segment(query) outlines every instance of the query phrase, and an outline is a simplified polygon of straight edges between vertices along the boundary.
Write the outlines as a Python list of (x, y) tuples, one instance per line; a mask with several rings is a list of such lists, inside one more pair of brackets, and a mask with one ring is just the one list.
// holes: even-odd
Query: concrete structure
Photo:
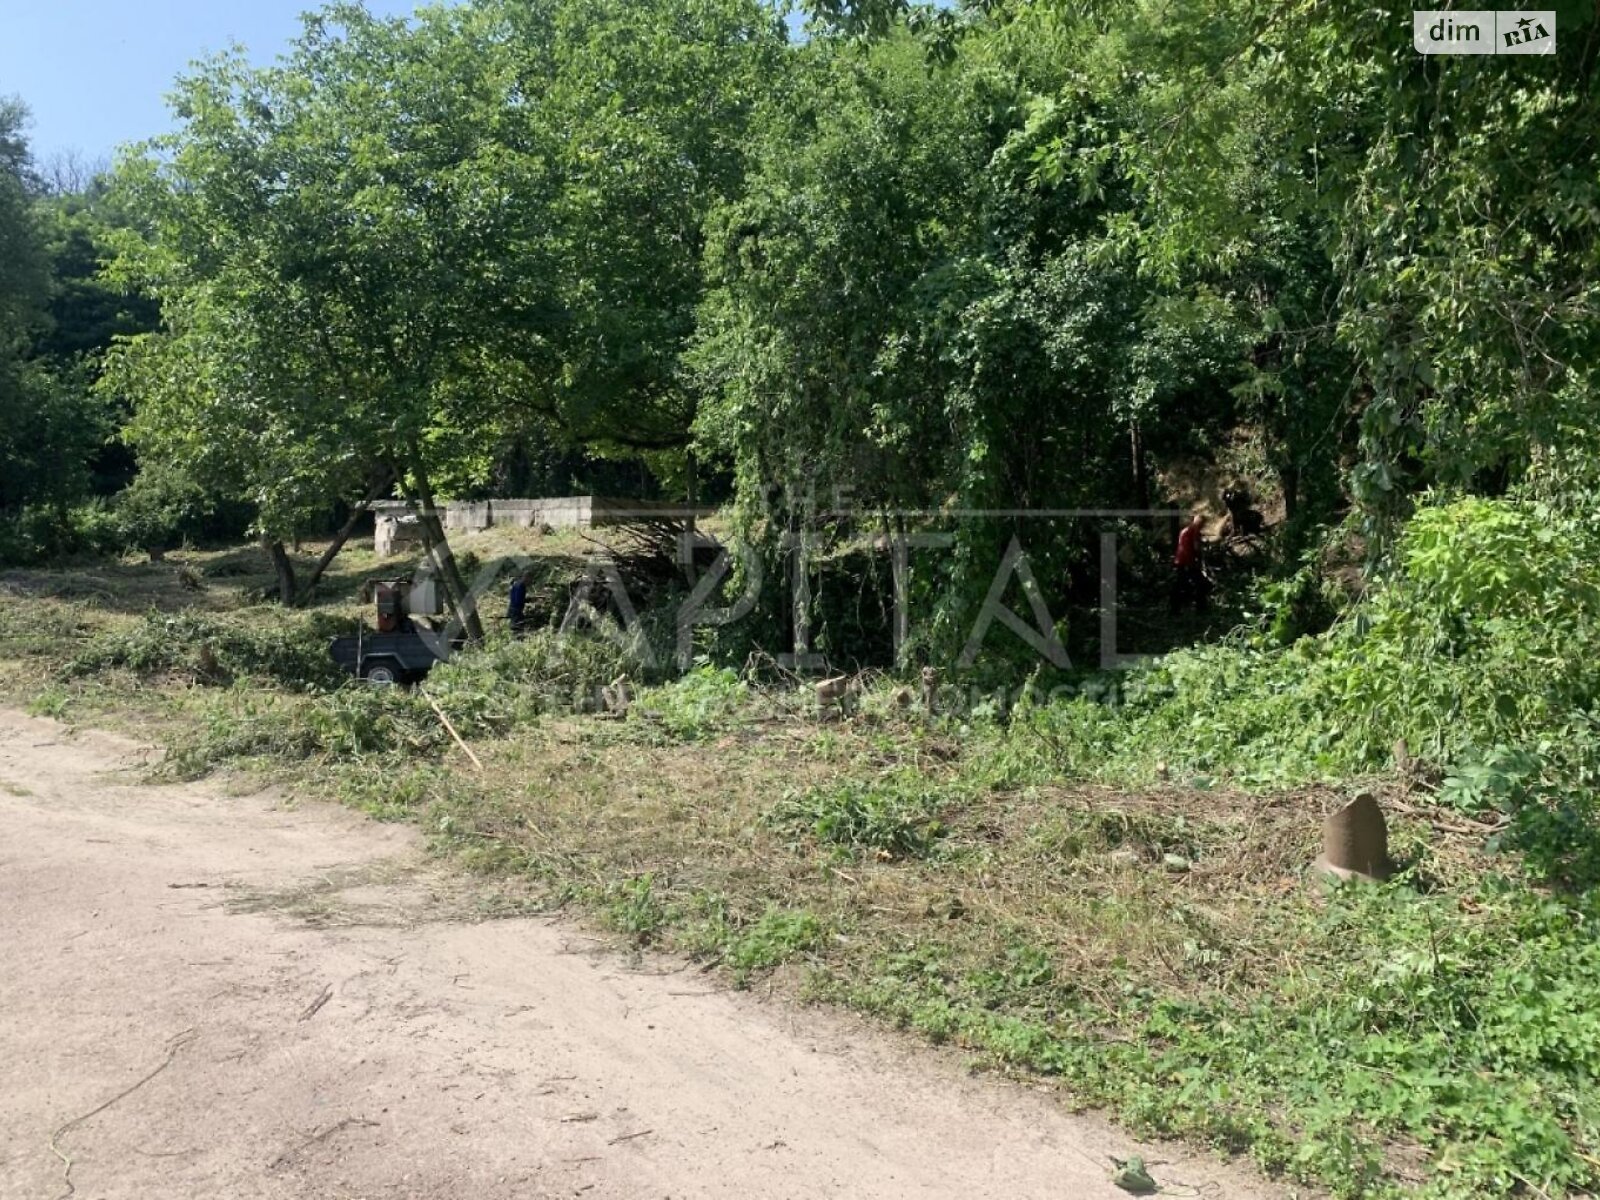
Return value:
[(456, 502), (442, 506), (442, 516), (444, 527), (449, 530), (479, 531), (489, 528), (493, 524), (490, 500), (476, 502)]
[(380, 557), (390, 557), (412, 549), (422, 547), (423, 541), (418, 519), (404, 502), (382, 502), (373, 505), (374, 519), (374, 551)]
[[(589, 496), (530, 499), (498, 499), (447, 503), (440, 506), (441, 519), (446, 531), (479, 531), (498, 526), (522, 528), (581, 529), (621, 524), (651, 512), (682, 517), (687, 510), (680, 504)], [(375, 552), (382, 558), (422, 545), (420, 531), (414, 511), (403, 501), (385, 501), (372, 505), (375, 518)], [(702, 510), (700, 515), (709, 515), (712, 510)]]

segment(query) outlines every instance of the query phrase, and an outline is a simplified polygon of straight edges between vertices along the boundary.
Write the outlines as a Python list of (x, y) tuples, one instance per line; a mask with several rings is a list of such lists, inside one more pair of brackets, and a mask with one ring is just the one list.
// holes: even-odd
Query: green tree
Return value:
[(757, 0), (561, 0), (533, 5), (480, 0), (480, 7), (504, 23), (507, 54), (522, 100), (514, 118), (524, 140), (538, 140), (548, 155), (552, 184), (541, 213), (544, 263), (528, 312), (495, 326), (497, 353), (518, 390), (526, 429), (553, 428), (565, 444), (591, 447), (604, 457), (643, 456), (658, 474), (692, 480), (688, 452), (699, 393), (681, 363), (705, 289), (705, 222), (710, 209), (741, 194), (747, 162), (747, 126), (757, 105), (782, 79), (787, 66), (784, 29), (775, 13)]
[(307, 509), (365, 490), (364, 480), (388, 468), (421, 508), (427, 541), (452, 606), (472, 637), (482, 629), (435, 512), (435, 477), (469, 479), (485, 470), (511, 403), (492, 364), (484, 362), (484, 327), (516, 304), (537, 243), (543, 156), (497, 138), (516, 83), (500, 63), (493, 22), (478, 10), (426, 10), (416, 24), (377, 20), (356, 6), (337, 6), (308, 19), (306, 32), (280, 67), (253, 71), (236, 55), (214, 60), (180, 83), (176, 98), (181, 129), (122, 165), (120, 182), (145, 236), (125, 239), (119, 273), (161, 298), (165, 328), (123, 347), (119, 374), (139, 403), (132, 433), (139, 446), (258, 503), (261, 533), (272, 542), (290, 534)]
[(24, 130), (27, 113), (20, 101), (0, 101), (0, 512), (15, 514), (28, 506), (53, 508), (61, 525), (64, 506), (82, 496), (89, 486), (89, 463), (109, 432), (102, 408), (89, 392), (86, 371), (69, 358), (40, 356), (51, 335), (51, 258), (38, 181), (32, 171)]
[(1246, 0), (1186, 11), (1142, 1), (1119, 7), (1097, 78), (1107, 94), (1118, 94), (1130, 173), (1137, 183), (1142, 217), (1128, 232), (1130, 248), (1156, 273), (1204, 271), (1254, 275), (1264, 317), (1261, 385), (1297, 461), (1323, 469), (1339, 442), (1327, 436), (1343, 419), (1359, 423), (1360, 451), (1348, 480), (1382, 545), (1423, 487), (1499, 491), (1594, 423), (1590, 371), (1598, 333), (1595, 224), (1600, 150), (1582, 133), (1597, 122), (1597, 53), (1592, 5), (1562, 4), (1556, 54), (1529, 58), (1418, 55), (1404, 21), (1356, 0), (1301, 6)]
[(452, 605), (474, 637), (481, 628), (435, 512), (436, 496), (481, 484), (516, 435), (556, 420), (571, 440), (654, 450), (684, 445), (692, 410), (676, 366), (699, 293), (700, 215), (739, 175), (737, 121), (779, 36), (771, 16), (753, 3), (654, 0), (652, 6), (484, 2), (422, 11), (413, 22), (380, 20), (349, 4), (309, 16), (305, 33), (279, 67), (252, 70), (236, 55), (213, 60), (178, 86), (179, 131), (121, 165), (119, 184), (143, 236), (124, 238), (118, 273), (162, 300), (164, 330), (121, 349), (117, 379), (140, 400), (132, 432), (138, 444), (258, 503), (263, 534), (281, 539), (297, 514), (387, 467), (423, 512), (423, 529)]
[[(1121, 157), (1116, 113), (1073, 66), (1084, 38), (1077, 23), (1045, 14), (1028, 28), (992, 26), (963, 39), (945, 62), (930, 62), (925, 45), (901, 32), (867, 49), (820, 39), (804, 52), (797, 83), (765, 108), (746, 194), (715, 213), (708, 256), (713, 282), (693, 359), (708, 394), (697, 427), (707, 451), (728, 457), (736, 471), (749, 534), (770, 540), (805, 523), (807, 505), (831, 509), (836, 499), (887, 515), (896, 510), (1111, 508), (1151, 504), (1151, 453), (1188, 447), (1182, 431), (1231, 418), (1252, 338), (1252, 309), (1221, 273), (1152, 276), (1122, 247), (1124, 225), (1138, 218), (1136, 191)], [(1058, 603), (1065, 589), (1088, 592), (1099, 551), (1095, 529), (987, 518), (959, 521), (953, 551), (933, 574), (940, 582), (931, 635), (946, 649), (960, 645), (1012, 537), (1020, 537)]]

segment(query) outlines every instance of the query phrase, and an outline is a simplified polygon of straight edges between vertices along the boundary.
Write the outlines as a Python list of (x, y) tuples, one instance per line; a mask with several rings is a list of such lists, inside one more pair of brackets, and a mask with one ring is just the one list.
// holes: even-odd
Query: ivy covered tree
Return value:
[[(887, 526), (901, 510), (988, 512), (1150, 506), (1152, 454), (1185, 446), (1190, 427), (1226, 424), (1250, 343), (1250, 309), (1223, 279), (1150, 277), (1120, 245), (1122, 226), (1138, 214), (1113, 112), (1071, 68), (1074, 26), (1052, 19), (964, 40), (950, 61), (930, 64), (925, 46), (904, 34), (861, 50), (825, 41), (805, 50), (795, 85), (764, 109), (754, 171), (744, 196), (714, 215), (709, 260), (713, 281), (693, 358), (708, 394), (698, 427), (706, 448), (732, 461), (746, 505), (746, 528), (771, 538), (802, 523), (812, 499), (880, 511)], [(1036, 578), (1048, 578), (1056, 601), (1091, 587), (1099, 534), (1083, 522), (1025, 523), (999, 516), (961, 520), (942, 568), (931, 636), (946, 648), (961, 644), (1012, 538), (1025, 540)]]

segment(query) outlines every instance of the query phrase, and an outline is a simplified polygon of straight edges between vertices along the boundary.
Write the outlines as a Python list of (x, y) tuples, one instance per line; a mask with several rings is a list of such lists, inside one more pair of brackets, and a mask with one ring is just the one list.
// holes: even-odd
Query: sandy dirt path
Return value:
[(148, 786), (132, 774), (145, 753), (132, 743), (0, 711), (0, 1198), (210, 1198), (789, 1197), (1113, 1198), (1108, 1156), (1142, 1152), (1175, 1195), (1244, 1198), (1270, 1194), (1239, 1172), (1168, 1147), (1142, 1148), (1098, 1119), (1073, 1117), (1043, 1093), (964, 1075), (956, 1058), (923, 1051), (846, 1019), (717, 989), (703, 974), (666, 959), (634, 964), (569, 923), (537, 919), (472, 920), (474, 885), (427, 861), (413, 832), (320, 804), (286, 808), (271, 795), (229, 796), (210, 786)]

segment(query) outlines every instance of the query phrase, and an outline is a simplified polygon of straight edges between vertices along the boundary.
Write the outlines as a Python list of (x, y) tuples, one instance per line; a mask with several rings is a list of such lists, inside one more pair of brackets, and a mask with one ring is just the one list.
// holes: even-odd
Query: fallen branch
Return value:
[(1482, 835), (1486, 836), (1501, 832), (1509, 826), (1511, 820), (1505, 816), (1492, 823), (1481, 822), (1464, 817), (1458, 822), (1447, 822), (1433, 815), (1433, 811), (1392, 799), (1387, 802), (1392, 811), (1421, 819), (1439, 831), (1468, 836)]
[(654, 1132), (652, 1128), (644, 1130), (610, 1139), (606, 1145), (614, 1145), (646, 1136)]
[(331, 985), (326, 985), (319, 995), (298, 1018), (301, 1023), (313, 1018), (331, 998), (333, 993)]
[(274, 1170), (307, 1149), (346, 1129), (354, 1127), (377, 1127), (378, 1123), (364, 1118), (346, 1117), (326, 1129), (312, 1135), (297, 1146), (281, 1154), (268, 1165), (268, 1170)]
[(453, 739), (471, 761), (476, 770), (481, 774), (484, 770), (483, 764), (457, 731), (442, 709), (429, 694), (419, 688), (419, 692), (427, 701)]

